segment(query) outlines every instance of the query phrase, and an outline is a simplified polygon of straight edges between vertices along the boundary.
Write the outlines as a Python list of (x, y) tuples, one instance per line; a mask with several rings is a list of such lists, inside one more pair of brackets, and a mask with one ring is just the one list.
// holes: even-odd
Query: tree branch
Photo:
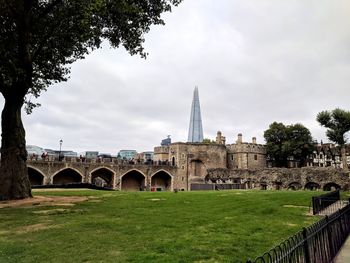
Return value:
[(44, 8), (43, 12), (39, 14), (38, 18), (39, 20), (43, 17), (50, 13), (55, 7), (63, 2), (63, 0), (54, 0), (54, 1), (47, 5), (46, 8)]
[(58, 20), (60, 21), (58, 21), (52, 25), (50, 29), (46, 35), (42, 37), (42, 41), (38, 44), (37, 48), (34, 49), (32, 55), (32, 60), (35, 61), (38, 55), (42, 50), (45, 44), (50, 41), (50, 39), (54, 34), (56, 29), (60, 27), (62, 23), (62, 21)]

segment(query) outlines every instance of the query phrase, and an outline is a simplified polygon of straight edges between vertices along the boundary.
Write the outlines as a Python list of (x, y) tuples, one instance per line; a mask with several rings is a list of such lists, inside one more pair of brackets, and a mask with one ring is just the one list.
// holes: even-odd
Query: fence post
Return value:
[(333, 243), (331, 242), (333, 241), (331, 231), (330, 232), (329, 217), (327, 216), (325, 216), (326, 224), (326, 229), (327, 233), (328, 241), (331, 257), (332, 259), (335, 256)]
[(305, 259), (305, 263), (311, 263), (309, 248), (307, 236), (307, 229), (304, 227), (302, 232), (304, 241), (303, 244)]

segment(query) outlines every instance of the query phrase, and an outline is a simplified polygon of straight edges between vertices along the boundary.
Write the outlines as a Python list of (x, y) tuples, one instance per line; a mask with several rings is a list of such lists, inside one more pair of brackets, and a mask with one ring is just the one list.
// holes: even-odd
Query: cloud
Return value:
[(309, 128), (315, 139), (326, 141), (325, 131), (315, 120), (318, 112), (338, 107), (349, 110), (350, 56), (350, 2), (345, 0), (333, 1), (291, 1), (225, 0), (219, 1), (202, 0), (198, 1), (185, 1), (171, 13), (164, 15), (166, 26), (153, 26), (146, 38), (145, 47), (149, 55), (146, 60), (130, 55), (122, 48), (115, 50), (104, 44), (103, 48), (94, 52), (84, 60), (76, 62), (72, 67), (72, 74), (68, 82), (55, 85), (38, 99), (43, 106), (29, 116), (24, 116), (28, 143), (50, 148), (58, 148), (60, 139), (64, 140), (64, 148), (78, 151), (95, 150), (116, 154), (120, 149), (150, 150), (170, 133), (174, 141), (186, 141), (193, 90), (195, 86), (199, 86), (204, 132), (204, 136), (214, 139), (217, 130), (221, 130), (229, 143), (234, 142), (238, 133), (243, 133), (244, 139), (250, 141), (253, 136), (257, 137), (259, 143), (263, 143), (263, 133), (274, 120), (288, 124), (300, 122)]

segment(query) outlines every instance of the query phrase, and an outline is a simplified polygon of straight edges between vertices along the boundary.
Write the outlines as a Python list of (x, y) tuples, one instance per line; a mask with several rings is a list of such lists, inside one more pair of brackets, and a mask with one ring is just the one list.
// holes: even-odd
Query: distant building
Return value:
[(66, 150), (62, 151), (64, 150), (58, 151), (60, 150), (45, 149), (45, 150), (49, 157), (50, 156), (59, 157), (59, 155), (66, 157), (76, 157), (78, 156), (77, 152), (75, 152), (70, 150)]
[(109, 153), (99, 153), (97, 157), (99, 158), (110, 159), (112, 158), (112, 155)]
[(161, 142), (161, 146), (169, 146), (171, 143), (171, 139), (169, 134), (167, 137), (167, 138), (162, 140)]
[(135, 150), (120, 150), (118, 154), (118, 156), (122, 159), (130, 160), (135, 158), (135, 157), (137, 153), (137, 151)]
[(137, 163), (150, 164), (152, 163), (153, 159), (153, 154), (155, 154), (151, 151), (147, 151), (145, 152), (137, 153), (134, 157), (134, 158)]
[(98, 157), (99, 153), (98, 151), (86, 151), (85, 154), (85, 158), (90, 159), (94, 159)]
[(61, 151), (61, 154), (65, 157), (77, 157), (78, 156), (77, 152), (72, 151), (68, 150), (70, 151)]
[(193, 143), (201, 143), (203, 140), (203, 132), (201, 114), (199, 98), (198, 87), (195, 87), (192, 104), (191, 107), (191, 112), (189, 128), (188, 137), (188, 142)]
[(142, 152), (143, 156), (144, 156), (144, 160), (146, 161), (150, 161), (153, 160), (154, 152), (152, 151), (145, 151), (147, 152)]
[(55, 152), (57, 151), (50, 149), (45, 149), (46, 152), (48, 156), (51, 156), (58, 157), (58, 153)]
[[(330, 143), (324, 143), (320, 142), (322, 143), (315, 143), (313, 154), (309, 156), (307, 166), (328, 167), (342, 168), (341, 155), (341, 151), (340, 147), (334, 144)], [(350, 146), (348, 143), (346, 146), (346, 155), (348, 166), (350, 166)]]
[(46, 151), (42, 148), (38, 146), (32, 145), (26, 145), (26, 147), (27, 153), (29, 157), (33, 157), (34, 156), (39, 158), (40, 160), (43, 153), (46, 154)]

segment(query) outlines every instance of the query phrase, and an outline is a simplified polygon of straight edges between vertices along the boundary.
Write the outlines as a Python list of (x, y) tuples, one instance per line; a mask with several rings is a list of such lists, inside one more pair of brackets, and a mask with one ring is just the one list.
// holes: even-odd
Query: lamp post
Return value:
[(62, 138), (59, 142), (60, 146), (59, 151), (59, 161), (61, 161), (61, 149), (63, 141)]

